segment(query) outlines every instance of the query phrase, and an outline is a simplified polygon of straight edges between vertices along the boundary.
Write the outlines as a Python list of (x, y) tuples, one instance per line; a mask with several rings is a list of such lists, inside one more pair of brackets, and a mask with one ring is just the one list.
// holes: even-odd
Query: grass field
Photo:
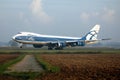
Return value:
[(80, 53), (78, 54), (83, 53), (106, 53), (104, 54), (109, 53), (120, 53), (120, 49), (108, 48), (104, 47), (106, 48), (102, 47), (98, 48), (93, 47), (95, 48), (91, 47), (80, 47), (66, 48), (63, 50), (47, 50), (47, 48), (24, 48), (20, 49), (22, 48), (8, 47), (0, 47), (0, 54), (3, 53), (48, 53), (52, 54), (56, 53), (54, 54), (58, 53), (62, 54), (60, 53), (74, 53), (72, 52), (76, 53)]
[(10, 60), (17, 58), (19, 55), (17, 54), (0, 54), (0, 65), (1, 65), (9, 61)]
[[(11, 48), (1, 47), (0, 50), (0, 64), (5, 65), (3, 64), (8, 64), (9, 62), (16, 61), (21, 55), (31, 54), (35, 55), (38, 62), (44, 67), (45, 71), (46, 72), (40, 73), (30, 73), (32, 72), (26, 73), (4, 73), (0, 74), (0, 80), (29, 80), (27, 79), (34, 80), (119, 80), (120, 78), (120, 49), (106, 48), (65, 48), (65, 50), (49, 50), (43, 49), (25, 48), (21, 49), (17, 48)], [(6, 66), (9, 67), (10, 65)], [(42, 60), (42, 65), (41, 63)]]
[(52, 80), (95, 80), (93, 79), (98, 80), (119, 80), (120, 78), (119, 73), (120, 75), (120, 54), (91, 54), (87, 53), (89, 54), (51, 54), (53, 55), (49, 54), (42, 54), (38, 56), (43, 59), (47, 62), (55, 66), (59, 66), (61, 70), (59, 71), (61, 72), (55, 73), (47, 73), (41, 77), (39, 78), (38, 76), (38, 80), (41, 78), (43, 80), (51, 80), (52, 77)]

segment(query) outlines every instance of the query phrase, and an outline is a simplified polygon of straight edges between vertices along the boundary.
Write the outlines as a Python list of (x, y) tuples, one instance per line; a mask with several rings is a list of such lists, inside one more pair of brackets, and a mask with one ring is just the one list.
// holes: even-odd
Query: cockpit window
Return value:
[(14, 39), (18, 40), (27, 40), (27, 37), (25, 36), (19, 36)]
[(18, 40), (22, 40), (22, 38), (23, 37), (19, 36), (14, 39)]

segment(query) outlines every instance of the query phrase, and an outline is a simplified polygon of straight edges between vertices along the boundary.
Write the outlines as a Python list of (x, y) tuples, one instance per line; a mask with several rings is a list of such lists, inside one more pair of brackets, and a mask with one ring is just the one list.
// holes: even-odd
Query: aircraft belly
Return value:
[(17, 42), (25, 44), (46, 44), (50, 42), (40, 41), (28, 41), (20, 40), (16, 40)]

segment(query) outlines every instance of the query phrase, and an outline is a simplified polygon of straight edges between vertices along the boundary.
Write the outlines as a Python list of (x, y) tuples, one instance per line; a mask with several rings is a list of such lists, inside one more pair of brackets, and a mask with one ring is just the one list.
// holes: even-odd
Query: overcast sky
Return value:
[(66, 36), (77, 36), (75, 37), (84, 36), (94, 25), (99, 24), (101, 25), (101, 28), (100, 33), (98, 37), (101, 38), (112, 38), (112, 41), (119, 41), (120, 39), (120, 11), (119, 7), (120, 4), (120, 0), (0, 0), (0, 41), (5, 42), (10, 40), (12, 36), (21, 31), (33, 32), (43, 34), (57, 35)]

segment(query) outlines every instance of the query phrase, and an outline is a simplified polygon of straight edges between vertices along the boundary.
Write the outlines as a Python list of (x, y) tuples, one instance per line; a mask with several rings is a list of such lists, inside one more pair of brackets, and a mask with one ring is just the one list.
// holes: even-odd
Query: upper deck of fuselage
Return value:
[(29, 32), (20, 32), (14, 36), (17, 36), (15, 37), (20, 36), (28, 36), (37, 37), (41, 37), (54, 38), (58, 38), (71, 39), (81, 39), (81, 37), (74, 37), (62, 36), (58, 36), (48, 35), (40, 34)]

